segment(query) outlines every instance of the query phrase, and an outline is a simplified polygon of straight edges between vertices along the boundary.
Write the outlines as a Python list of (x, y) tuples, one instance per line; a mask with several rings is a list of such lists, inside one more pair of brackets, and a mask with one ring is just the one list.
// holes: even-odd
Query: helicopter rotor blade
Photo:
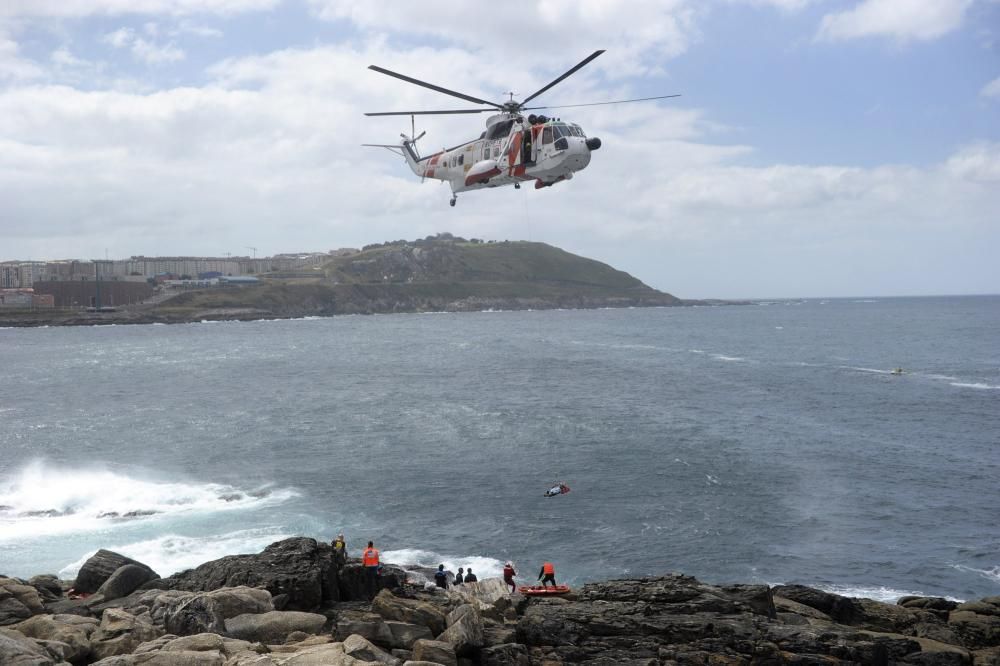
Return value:
[(606, 51), (602, 50), (596, 51), (572, 68), (533, 94), (526, 98), (520, 103), (523, 105), (535, 98), (570, 76)]
[(369, 69), (407, 82), (474, 103), (492, 106), (498, 109), (503, 109), (502, 105), (498, 104), (445, 88), (385, 69), (374, 65), (370, 65)]
[(552, 109), (570, 108), (603, 105), (637, 102), (661, 99), (680, 97), (680, 94), (668, 95), (633, 99), (609, 101), (593, 103), (562, 105), (530, 107), (523, 107), (523, 110)]
[(467, 110), (442, 110), (420, 111), (377, 112), (370, 112), (363, 114), (366, 116), (389, 116), (412, 115), (434, 115), (457, 114), (474, 114), (488, 112), (495, 112), (497, 109), (469, 109)]

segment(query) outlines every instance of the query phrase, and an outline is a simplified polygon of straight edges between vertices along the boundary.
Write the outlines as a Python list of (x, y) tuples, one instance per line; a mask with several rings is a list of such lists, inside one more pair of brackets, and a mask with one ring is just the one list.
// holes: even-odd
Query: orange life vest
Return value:
[(367, 548), (363, 553), (363, 565), (367, 567), (371, 566), (373, 567), (379, 565), (379, 551), (374, 548)]
[(543, 564), (543, 573), (546, 575), (554, 575), (554, 565), (548, 561)]

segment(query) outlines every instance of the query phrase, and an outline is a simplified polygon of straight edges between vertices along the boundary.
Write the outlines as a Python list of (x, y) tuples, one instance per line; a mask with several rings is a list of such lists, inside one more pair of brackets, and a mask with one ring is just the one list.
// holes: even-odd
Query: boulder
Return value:
[(147, 622), (121, 609), (108, 609), (103, 613), (99, 627), (91, 636), (91, 652), (93, 657), (98, 660), (113, 656), (131, 653), (141, 644), (159, 637), (163, 632)]
[(480, 658), (480, 664), (483, 666), (529, 666), (530, 662), (527, 648), (523, 645), (515, 643), (508, 643), (485, 648), (481, 651)]
[(36, 575), (29, 579), (28, 584), (36, 588), (43, 602), (48, 602), (57, 600), (63, 597), (63, 587), (57, 576), (50, 574)]
[(413, 646), (412, 655), (413, 661), (422, 662), (429, 662), (446, 666), (457, 666), (457, 657), (451, 645), (445, 642), (422, 639), (416, 641)]
[[(975, 650), (992, 647), (1000, 646), (1000, 615), (990, 615), (962, 609), (963, 604), (949, 614), (948, 625), (960, 638), (965, 647)], [(967, 606), (967, 608), (975, 608), (975, 606)]]
[(61, 642), (67, 645), (66, 660), (74, 663), (83, 661), (90, 653), (91, 649), (90, 637), (98, 627), (98, 621), (92, 618), (88, 618), (72, 615), (37, 615), (12, 627), (27, 637), (40, 640)]
[(104, 549), (100, 549), (86, 561), (79, 571), (73, 586), (73, 590), (78, 593), (89, 594), (96, 592), (106, 580), (121, 567), (130, 564), (145, 568), (149, 573), (150, 579), (158, 578), (157, 574), (146, 565), (120, 554)]
[(429, 603), (415, 600), (397, 597), (387, 590), (382, 590), (372, 603), (372, 610), (380, 615), (385, 619), (427, 626), (435, 636), (439, 634), (446, 628), (446, 617), (442, 611)]
[(482, 619), (471, 605), (465, 604), (452, 611), (448, 616), (448, 628), (437, 637), (437, 641), (450, 644), (458, 656), (471, 657), (477, 655), (479, 650), (484, 646), (484, 628)]
[(222, 615), (219, 603), (206, 595), (195, 595), (184, 600), (165, 612), (163, 617), (165, 631), (180, 636), (192, 635), (209, 632), (214, 633), (224, 633), (226, 629), (225, 619)]
[(0, 626), (14, 624), (35, 615), (46, 612), (37, 588), (15, 579), (6, 578), (0, 578)]
[(145, 583), (158, 577), (148, 566), (129, 563), (118, 568), (100, 585), (95, 595), (106, 601), (120, 598), (129, 595)]
[(283, 610), (314, 611), (325, 602), (340, 600), (337, 568), (333, 562), (331, 546), (310, 538), (295, 537), (271, 544), (261, 554), (227, 556), (156, 582), (158, 588), (199, 592), (210, 591), (225, 587), (246, 586), (265, 589), (272, 595), (274, 607)]
[(434, 636), (432, 632), (427, 626), (402, 622), (388, 620), (384, 622), (384, 626), (389, 630), (391, 637), (390, 643), (392, 647), (405, 650), (410, 650), (414, 642), (421, 639), (433, 639)]
[[(376, 644), (383, 646), (392, 646), (395, 642), (393, 634), (383, 617), (375, 613), (367, 613), (359, 611), (342, 611), (337, 618), (335, 635), (338, 640), (342, 641), (354, 634), (359, 635)], [(430, 630), (426, 630), (429, 635)]]
[(226, 659), (219, 651), (160, 651), (137, 655), (133, 655), (131, 664), (135, 666), (224, 666)]
[(44, 646), (16, 631), (4, 629), (0, 629), (0, 663), (4, 666), (52, 666), (62, 663), (62, 660), (57, 660)]
[[(340, 568), (338, 575), (340, 599), (347, 601), (365, 600), (369, 599), (367, 585), (367, 573), (359, 560), (349, 560), (347, 564)], [(376, 588), (376, 593), (384, 589), (398, 589), (406, 579), (406, 571), (396, 565), (384, 564)]]
[(310, 647), (290, 655), (284, 655), (276, 657), (272, 656), (276, 664), (280, 666), (363, 666), (367, 663), (345, 654), (342, 642)]
[(194, 635), (175, 638), (166, 642), (160, 649), (166, 652), (194, 652), (217, 651), (224, 654), (228, 651), (223, 637), (213, 633), (202, 633)]
[(345, 654), (362, 661), (367, 662), (373, 662), (390, 666), (398, 666), (400, 661), (386, 652), (377, 647), (369, 641), (358, 635), (352, 635), (342, 643)]
[(282, 643), (289, 634), (296, 631), (300, 631), (310, 634), (316, 634), (322, 629), (328, 619), (323, 615), (298, 611), (271, 611), (260, 614), (245, 614), (225, 620), (225, 632), (229, 637), (252, 641), (259, 641), (265, 643)]

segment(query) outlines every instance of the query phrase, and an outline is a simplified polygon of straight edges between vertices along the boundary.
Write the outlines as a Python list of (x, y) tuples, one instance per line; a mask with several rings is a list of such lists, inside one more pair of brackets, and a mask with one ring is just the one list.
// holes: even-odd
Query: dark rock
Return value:
[(99, 588), (95, 594), (106, 600), (112, 600), (129, 595), (145, 583), (159, 576), (145, 565), (127, 564), (118, 568)]
[(78, 593), (87, 594), (96, 592), (107, 579), (119, 568), (129, 564), (135, 565), (147, 569), (150, 573), (152, 578), (158, 578), (157, 574), (146, 565), (117, 553), (103, 549), (101, 549), (88, 559), (81, 568), (73, 585), (73, 590)]
[(953, 610), (958, 606), (958, 602), (939, 597), (904, 596), (897, 600), (897, 604), (906, 608), (927, 610), (942, 611), (947, 612)]
[(451, 645), (444, 642), (422, 639), (415, 642), (412, 651), (412, 660), (430, 662), (447, 666), (457, 666), (457, 658)]
[(193, 591), (207, 591), (236, 586), (262, 587), (271, 593), (275, 607), (287, 610), (314, 611), (324, 603), (340, 600), (337, 570), (333, 562), (331, 547), (310, 538), (296, 537), (271, 544), (261, 554), (228, 556), (199, 566), (195, 569), (182, 572), (156, 582), (157, 588)]
[(385, 664), (389, 666), (396, 666), (400, 663), (398, 659), (373, 644), (364, 638), (358, 635), (352, 635), (343, 642), (344, 651), (347, 655), (364, 662)]
[(0, 578), (0, 626), (13, 624), (46, 611), (37, 589), (16, 579), (8, 578)]
[(63, 597), (63, 589), (59, 580), (55, 575), (49, 574), (33, 576), (27, 583), (36, 588), (43, 602), (49, 602), (57, 600)]
[[(348, 560), (348, 562), (339, 569), (338, 575), (340, 598), (344, 600), (368, 600), (367, 579), (367, 573), (359, 560)], [(406, 579), (407, 573), (400, 567), (389, 564), (385, 564), (375, 590), (376, 594), (383, 589), (393, 590), (399, 588)]]
[(219, 604), (213, 599), (205, 595), (197, 595), (183, 602), (164, 615), (164, 628), (168, 633), (178, 636), (186, 636), (204, 633), (225, 633), (226, 629), (225, 621)]
[(352, 635), (359, 635), (380, 646), (391, 647), (394, 642), (393, 634), (383, 618), (379, 614), (357, 611), (346, 611), (338, 614), (336, 624), (335, 636), (337, 640), (342, 642)]
[(827, 615), (831, 615), (834, 605), (847, 598), (838, 595), (801, 585), (778, 585), (771, 590), (774, 596), (782, 597), (816, 609)]

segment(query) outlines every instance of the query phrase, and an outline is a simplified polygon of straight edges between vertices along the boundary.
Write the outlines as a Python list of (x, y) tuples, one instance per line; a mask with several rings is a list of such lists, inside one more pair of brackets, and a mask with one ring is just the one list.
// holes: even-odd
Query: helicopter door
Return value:
[(529, 167), (535, 163), (534, 156), (534, 148), (532, 140), (532, 131), (530, 127), (523, 131), (522, 150), (522, 164)]

